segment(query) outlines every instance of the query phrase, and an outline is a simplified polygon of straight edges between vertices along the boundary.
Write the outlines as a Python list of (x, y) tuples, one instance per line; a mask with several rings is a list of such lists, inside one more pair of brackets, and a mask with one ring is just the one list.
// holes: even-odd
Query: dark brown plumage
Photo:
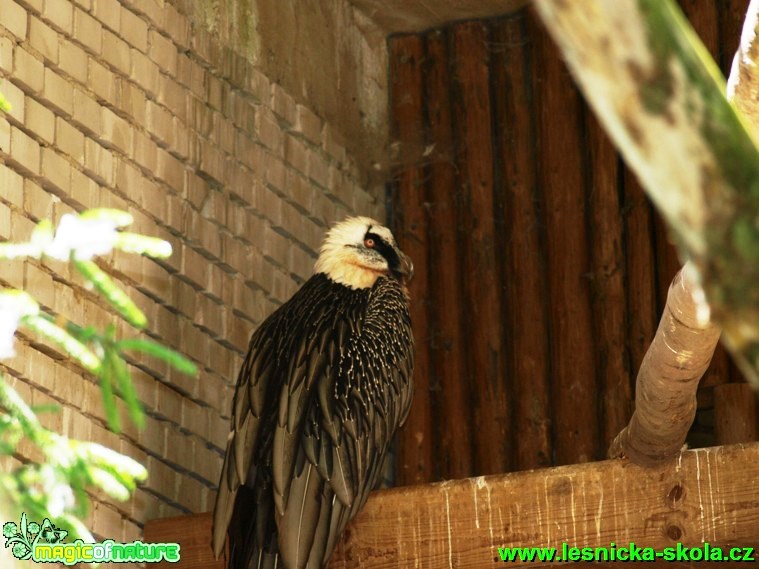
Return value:
[(404, 422), (412, 400), (413, 343), (405, 284), (413, 269), (388, 230), (368, 218), (352, 218), (334, 227), (328, 234), (316, 267), (317, 271), (292, 298), (265, 320), (252, 336), (247, 355), (239, 375), (232, 413), (232, 425), (215, 509), (213, 545), (218, 557), (229, 526), (231, 568), (321, 569), (326, 562), (348, 521), (358, 512), (378, 480), (385, 454), (397, 428)]

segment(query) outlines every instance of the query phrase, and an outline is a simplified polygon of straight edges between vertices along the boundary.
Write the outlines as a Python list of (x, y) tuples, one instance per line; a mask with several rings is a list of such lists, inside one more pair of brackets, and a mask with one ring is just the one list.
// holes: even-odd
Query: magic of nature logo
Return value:
[(80, 538), (71, 543), (63, 543), (69, 532), (56, 527), (47, 517), (40, 523), (29, 521), (25, 513), (21, 513), (20, 523), (10, 522), (3, 523), (3, 534), (6, 548), (11, 548), (12, 555), (20, 560), (28, 560), (39, 563), (57, 562), (70, 566), (79, 563), (137, 563), (178, 562), (180, 558), (180, 545), (176, 543), (145, 543), (138, 541), (127, 543), (118, 543), (110, 539), (95, 543), (85, 543)]

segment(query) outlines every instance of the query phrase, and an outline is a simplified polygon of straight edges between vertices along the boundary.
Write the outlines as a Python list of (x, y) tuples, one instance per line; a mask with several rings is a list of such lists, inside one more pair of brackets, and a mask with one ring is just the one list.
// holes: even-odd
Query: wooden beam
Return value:
[(430, 347), (428, 257), (428, 228), (425, 201), (424, 169), (422, 152), (425, 144), (422, 72), (424, 56), (424, 41), (418, 36), (407, 36), (392, 39), (388, 44), (392, 73), (390, 106), (392, 135), (403, 144), (403, 154), (412, 157), (410, 162), (404, 164), (395, 174), (393, 182), (394, 222), (393, 230), (401, 247), (415, 264), (415, 277), (408, 288), (412, 299), (411, 317), (416, 347), (416, 354), (414, 374), (415, 396), (406, 424), (399, 434), (398, 455), (398, 473), (401, 483), (422, 483), (433, 479), (432, 412), (430, 392)]
[(662, 548), (675, 544), (698, 545), (705, 541), (713, 545), (739, 544), (754, 545), (759, 542), (759, 444), (684, 451), (676, 460), (655, 468), (642, 468), (626, 461), (614, 460), (455, 481), (417, 487), (399, 488), (376, 493), (349, 527), (345, 542), (336, 550), (329, 569), (410, 567), (427, 568), (449, 567), (472, 568), (500, 565), (498, 546), (561, 547), (562, 542), (580, 546), (609, 546), (610, 542)]
[(352, 4), (364, 12), (389, 34), (418, 32), (433, 28), (438, 28), (450, 22), (498, 17), (512, 13), (524, 8), (528, 4), (528, 0), (469, 0), (465, 2), (458, 0), (436, 0), (432, 3), (428, 2), (401, 0), (350, 0)]
[(715, 434), (718, 444), (729, 444), (756, 441), (758, 433), (757, 408), (757, 399), (755, 393), (747, 383), (726, 383), (714, 387)]
[[(401, 567), (429, 568), (456, 567), (460, 569), (502, 566), (497, 547), (561, 547), (562, 542), (581, 547), (607, 547), (612, 543), (661, 549), (681, 543), (689, 548), (707, 542), (713, 546), (755, 546), (759, 540), (759, 443), (685, 451), (672, 462), (652, 468), (643, 468), (626, 461), (614, 460), (377, 491), (347, 530), (329, 565), (329, 569), (387, 569)], [(209, 562), (202, 566), (200, 559), (209, 560), (210, 548), (201, 536), (205, 532), (210, 543), (211, 514), (150, 522), (145, 527), (145, 541), (180, 541), (182, 561), (173, 567), (216, 567)], [(514, 562), (512, 568), (535, 566)]]
[[(484, 23), (475, 21), (455, 25), (450, 34), (451, 95), (454, 128), (457, 135), (455, 162), (458, 174), (458, 225), (466, 237), (466, 246), (460, 249), (463, 301), (460, 310), (467, 316), (461, 320), (468, 343), (466, 365), (470, 388), (470, 400), (475, 412), (471, 413), (472, 439), (474, 446), (473, 469), (465, 475), (502, 472), (510, 469), (510, 448), (513, 438), (510, 420), (510, 395), (503, 375), (505, 354), (502, 343), (502, 284), (504, 280), (500, 265), (500, 253), (496, 244), (501, 241), (494, 214), (495, 206), (493, 161), (494, 157), (491, 101), (489, 85), (489, 29)], [(462, 424), (455, 424), (456, 429), (462, 428)]]
[(152, 566), (158, 569), (176, 568), (187, 569), (227, 569), (227, 544), (224, 554), (219, 560), (215, 560), (211, 545), (211, 533), (214, 514), (210, 513), (172, 517), (147, 521), (144, 528), (144, 543), (162, 543), (175, 542), (180, 544), (180, 561), (176, 563), (163, 562)]
[[(434, 142), (428, 171), (427, 192), (430, 220), (429, 280), (430, 288), (428, 293), (435, 306), (462, 306), (464, 294), (461, 279), (462, 250), (466, 245), (465, 236), (457, 221), (460, 198), (456, 173), (454, 144), (457, 134), (454, 129), (451, 100), (451, 74), (448, 35), (441, 31), (432, 31), (426, 37), (425, 94), (429, 140)], [(431, 314), (432, 353), (432, 377), (430, 383), (430, 395), (433, 407), (433, 426), (430, 437), (435, 443), (433, 477), (425, 481), (465, 477), (473, 472), (473, 447), (471, 390), (466, 379), (466, 357), (468, 341), (463, 328), (459, 310), (433, 310)]]
[(588, 232), (585, 155), (587, 143), (582, 126), (573, 120), (557, 120), (557, 117), (582, 117), (582, 103), (556, 47), (538, 20), (533, 20), (529, 32), (533, 45), (535, 82), (542, 87), (535, 90), (535, 105), (538, 146), (537, 163), (537, 181), (540, 194), (546, 249), (547, 303), (549, 330), (549, 352), (554, 464), (571, 464), (591, 460), (602, 455), (598, 421), (589, 421), (578, 409), (584, 409), (595, 415), (598, 397), (595, 337), (593, 327), (590, 282), (587, 275), (591, 269), (591, 248)]
[(506, 341), (507, 369), (513, 401), (513, 424), (519, 426), (514, 438), (514, 471), (550, 466), (552, 461), (549, 337), (547, 299), (547, 276), (541, 208), (537, 178), (537, 153), (533, 106), (535, 88), (528, 12), (524, 11), (515, 16), (493, 22), (492, 39), (493, 51), (491, 63), (493, 78), (493, 101), (497, 155), (496, 168), (502, 168), (503, 224), (507, 229), (500, 245), (504, 263), (504, 282), (503, 301), (507, 309), (503, 324)]

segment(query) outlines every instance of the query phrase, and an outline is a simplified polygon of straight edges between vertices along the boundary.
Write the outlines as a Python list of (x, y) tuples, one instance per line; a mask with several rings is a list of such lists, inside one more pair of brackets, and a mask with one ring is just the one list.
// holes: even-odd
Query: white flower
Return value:
[(15, 351), (13, 346), (14, 336), (19, 324), (21, 318), (28, 315), (37, 314), (39, 310), (39, 306), (27, 293), (17, 290), (8, 290), (0, 292), (0, 359), (7, 358), (15, 356)]
[(73, 493), (69, 485), (60, 483), (62, 484), (56, 484), (52, 489), (48, 497), (48, 511), (52, 517), (59, 517), (63, 515), (65, 511), (73, 507), (75, 502)]
[(62, 261), (68, 261), (72, 253), (77, 260), (90, 260), (93, 256), (109, 253), (112, 249), (117, 239), (116, 224), (113, 220), (101, 218), (84, 218), (70, 214), (65, 214), (61, 219), (53, 240), (45, 248), (44, 254)]

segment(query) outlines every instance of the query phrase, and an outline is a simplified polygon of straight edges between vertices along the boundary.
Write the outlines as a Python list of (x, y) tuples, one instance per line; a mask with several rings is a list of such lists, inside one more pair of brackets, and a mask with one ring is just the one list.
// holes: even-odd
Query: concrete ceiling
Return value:
[(395, 33), (414, 32), (437, 27), (452, 21), (493, 17), (508, 14), (526, 5), (530, 0), (349, 0), (352, 4), (365, 13), (389, 34)]

